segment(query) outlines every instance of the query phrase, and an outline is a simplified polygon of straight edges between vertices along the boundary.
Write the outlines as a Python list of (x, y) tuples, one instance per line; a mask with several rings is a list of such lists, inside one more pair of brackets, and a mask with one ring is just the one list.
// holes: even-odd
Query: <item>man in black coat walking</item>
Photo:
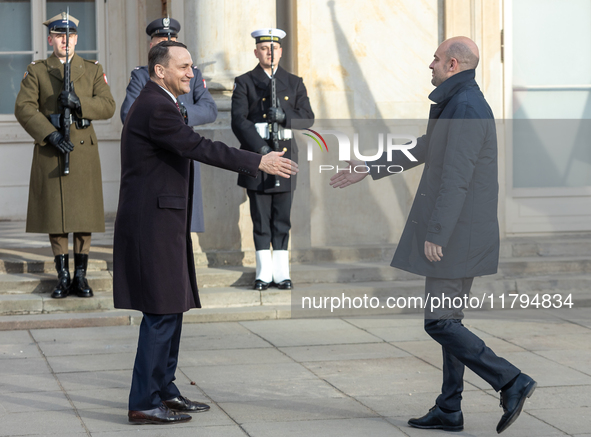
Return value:
[[(501, 402), (504, 412), (496, 431), (501, 433), (517, 419), (527, 398), (531, 396), (537, 383), (506, 360), (498, 356), (479, 338), (462, 325), (463, 310), (452, 305), (454, 298), (468, 296), (474, 277), (496, 273), (499, 254), (497, 148), (496, 129), (492, 112), (474, 79), (479, 57), (477, 45), (467, 37), (456, 37), (443, 42), (436, 52), (432, 64), (432, 84), (437, 87), (428, 97), (435, 102), (431, 107), (427, 132), (411, 151), (414, 162), (400, 151), (394, 153), (389, 163), (387, 153), (374, 162), (369, 163), (371, 178), (378, 179), (390, 174), (380, 170), (393, 163), (402, 166), (404, 170), (425, 163), (421, 180), (405, 227), (391, 265), (425, 277), (425, 331), (441, 345), (443, 353), (443, 386), (435, 406), (423, 417), (409, 420), (409, 425), (419, 428), (459, 431), (463, 429), (461, 406), (464, 366), (468, 367), (501, 393)], [(331, 177), (331, 186), (343, 188), (361, 180), (367, 175), (344, 170)], [(445, 306), (433, 312), (431, 302), (445, 302)], [(358, 161), (350, 161), (351, 166), (366, 164)]]
[(254, 177), (259, 170), (286, 178), (297, 172), (297, 165), (276, 152), (263, 156), (203, 138), (184, 122), (177, 100), (179, 95), (189, 92), (193, 73), (191, 56), (183, 44), (169, 40), (153, 47), (149, 54), (150, 79), (130, 109), (122, 132), (121, 151), (121, 183), (114, 239), (114, 302), (116, 308), (139, 310), (143, 313), (130, 393), (128, 418), (131, 423), (167, 424), (188, 421), (192, 417), (185, 412), (207, 411), (210, 407), (183, 397), (174, 383), (182, 328), (182, 313), (192, 308), (200, 308), (190, 232), (193, 180), (192, 159)]
[[(274, 146), (269, 130), (270, 123), (278, 122), (279, 150), (286, 150), (285, 156), (297, 162), (297, 149), (292, 141), (292, 120), (302, 118), (300, 128), (311, 127), (314, 117), (302, 78), (289, 73), (278, 65), (282, 55), (281, 40), (286, 36), (285, 32), (279, 29), (260, 29), (251, 33), (256, 42), (254, 53), (260, 63), (252, 70), (236, 78), (232, 95), (231, 126), (243, 149), (264, 155), (273, 150)], [(265, 290), (273, 282), (281, 289), (290, 289), (292, 285), (289, 272), (288, 242), (291, 225), (290, 218), (292, 195), (296, 182), (295, 178), (278, 180), (273, 176), (260, 172), (256, 178), (238, 176), (238, 185), (246, 188), (249, 199), (256, 253), (256, 278), (254, 288), (258, 290)], [(273, 107), (271, 97), (271, 77), (273, 73), (276, 81), (277, 107)], [(273, 43), (273, 58), (270, 50)]]

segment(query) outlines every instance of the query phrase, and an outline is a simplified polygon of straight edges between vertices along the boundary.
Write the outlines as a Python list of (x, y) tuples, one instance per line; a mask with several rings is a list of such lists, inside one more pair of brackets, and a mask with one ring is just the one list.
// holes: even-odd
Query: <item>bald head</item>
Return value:
[(479, 51), (477, 46), (471, 39), (461, 36), (451, 38), (443, 42), (436, 51), (433, 61), (429, 67), (433, 72), (433, 76), (432, 81), (433, 85), (438, 86), (450, 77), (462, 71), (468, 70), (476, 68), (479, 62)]
[(479, 51), (477, 46), (471, 39), (461, 36), (448, 39), (441, 44), (446, 46), (445, 52), (449, 61), (452, 57), (457, 60), (460, 67), (460, 71), (476, 68), (479, 62)]

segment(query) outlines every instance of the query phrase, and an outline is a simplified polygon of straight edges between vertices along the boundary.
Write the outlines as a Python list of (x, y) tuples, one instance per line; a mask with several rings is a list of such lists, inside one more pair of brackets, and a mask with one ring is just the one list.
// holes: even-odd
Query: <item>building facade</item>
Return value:
[[(338, 0), (323, 2), (308, 0), (74, 0), (69, 2), (46, 0), (4, 0), (0, 2), (0, 22), (12, 31), (0, 43), (0, 71), (5, 81), (0, 100), (0, 220), (16, 220), (25, 218), (33, 141), (14, 119), (14, 101), (28, 63), (51, 54), (43, 21), (70, 6), (70, 13), (81, 20), (77, 53), (98, 60), (104, 67), (119, 110), (132, 68), (147, 64), (148, 38), (144, 31), (147, 23), (168, 13), (183, 24), (179, 40), (187, 44), (195, 63), (201, 69), (219, 109), (218, 121), (198, 129), (203, 135), (239, 146), (230, 129), (229, 110), (233, 79), (256, 65), (250, 32), (256, 28), (278, 26), (287, 31), (282, 66), (303, 78), (317, 119), (364, 120), (415, 120), (418, 127), (425, 123), (430, 103), (427, 97), (432, 90), (428, 66), (440, 41), (457, 34), (471, 37), (481, 49), (481, 60), (476, 77), (498, 121), (499, 137), (500, 224), (502, 236), (591, 231), (591, 150), (588, 133), (591, 116), (591, 27), (591, 0), (369, 0)], [(309, 163), (302, 162), (293, 211), (292, 246), (297, 248), (394, 243), (399, 239), (421, 173), (419, 169), (371, 183), (367, 181), (348, 190), (336, 191), (328, 186), (329, 174), (318, 174)], [(246, 193), (236, 185), (236, 175), (202, 166), (206, 232), (194, 237), (201, 251), (254, 251)], [(119, 160), (120, 120), (117, 115), (110, 120), (94, 122), (100, 145), (106, 214), (114, 215), (117, 206), (120, 168)]]

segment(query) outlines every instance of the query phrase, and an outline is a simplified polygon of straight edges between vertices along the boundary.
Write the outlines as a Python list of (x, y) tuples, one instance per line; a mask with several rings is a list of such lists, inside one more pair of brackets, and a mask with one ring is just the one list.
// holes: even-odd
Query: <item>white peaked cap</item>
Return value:
[(272, 41), (279, 42), (286, 36), (286, 32), (280, 29), (270, 28), (262, 28), (264, 29), (259, 29), (252, 32), (251, 36), (256, 39), (256, 43)]

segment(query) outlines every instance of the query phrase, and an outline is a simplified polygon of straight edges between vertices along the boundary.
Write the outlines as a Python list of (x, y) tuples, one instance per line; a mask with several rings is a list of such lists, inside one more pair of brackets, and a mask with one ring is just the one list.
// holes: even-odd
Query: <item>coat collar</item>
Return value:
[(145, 88), (147, 88), (153, 91), (155, 91), (159, 93), (164, 96), (173, 103), (175, 103), (173, 99), (161, 86), (149, 79), (145, 86)]
[(446, 80), (441, 84), (429, 95), (429, 99), (438, 104), (444, 103), (465, 87), (470, 86), (477, 86), (475, 79), (475, 70), (473, 69), (463, 71), (452, 76)]
[[(71, 81), (74, 82), (78, 79), (84, 75), (85, 71), (84, 60), (80, 57), (75, 52), (70, 62), (71, 71), (70, 69)], [(53, 53), (47, 60), (48, 69), (50, 74), (55, 77), (62, 81), (63, 81), (64, 71), (63, 65), (57, 56)]]
[[(259, 63), (251, 72), (255, 86), (262, 89), (266, 89), (269, 87), (270, 79)], [(280, 90), (287, 88), (288, 84), (288, 73), (280, 66), (278, 66), (274, 76), (277, 80), (277, 89)]]

